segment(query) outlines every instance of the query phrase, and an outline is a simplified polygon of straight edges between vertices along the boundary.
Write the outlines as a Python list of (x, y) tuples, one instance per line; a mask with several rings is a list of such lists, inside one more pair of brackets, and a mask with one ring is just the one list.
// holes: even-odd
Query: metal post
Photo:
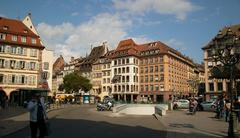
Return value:
[(230, 90), (229, 88), (230, 95), (231, 105), (230, 109), (230, 113), (229, 124), (228, 135), (230, 138), (234, 138), (234, 134), (233, 121), (234, 121), (233, 118), (233, 102), (232, 87), (232, 74), (233, 76), (232, 71), (232, 66), (230, 66)]

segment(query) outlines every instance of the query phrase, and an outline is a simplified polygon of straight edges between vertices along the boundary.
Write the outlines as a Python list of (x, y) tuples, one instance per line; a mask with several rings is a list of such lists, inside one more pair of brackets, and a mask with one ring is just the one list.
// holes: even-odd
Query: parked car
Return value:
[(214, 111), (215, 110), (217, 105), (216, 106), (216, 101), (203, 101), (201, 104), (202, 107), (204, 111)]
[(183, 108), (189, 108), (189, 101), (185, 99), (178, 99), (180, 100), (175, 100), (173, 103), (173, 107), (174, 109)]

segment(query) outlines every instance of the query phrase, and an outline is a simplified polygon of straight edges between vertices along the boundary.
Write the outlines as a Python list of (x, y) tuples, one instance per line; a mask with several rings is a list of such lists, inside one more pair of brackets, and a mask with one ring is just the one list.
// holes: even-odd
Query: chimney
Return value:
[(71, 61), (75, 60), (74, 59), (74, 57), (71, 57)]

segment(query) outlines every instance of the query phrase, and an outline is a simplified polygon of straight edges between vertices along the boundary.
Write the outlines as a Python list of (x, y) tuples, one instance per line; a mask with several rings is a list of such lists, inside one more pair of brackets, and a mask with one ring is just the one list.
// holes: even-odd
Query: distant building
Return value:
[(40, 87), (44, 88), (45, 89), (49, 89), (49, 93), (48, 94), (49, 96), (53, 96), (52, 89), (52, 84), (53, 68), (53, 61), (54, 55), (53, 57), (53, 52), (52, 50), (48, 50), (44, 49), (42, 52), (42, 72), (41, 76)]
[(62, 56), (61, 54), (60, 57), (57, 58), (53, 65), (53, 69), (52, 82), (52, 91), (53, 95), (56, 95), (56, 93), (59, 93), (59, 89), (58, 91), (59, 85), (63, 83), (63, 73), (65, 62), (63, 57)]
[(1, 17), (0, 18), (0, 89), (0, 93), (4, 93), (10, 98), (11, 102), (23, 102), (23, 97), (19, 96), (19, 91), (23, 89), (30, 90), (34, 89), (39, 88), (39, 84), (41, 75), (42, 61), (42, 52), (44, 48), (43, 44), (41, 43), (41, 39), (32, 23), (30, 13), (23, 21)]
[(165, 44), (159, 41), (142, 44), (141, 45), (137, 44), (131, 39), (127, 39), (119, 42), (118, 46), (111, 57), (112, 61), (111, 66), (112, 64), (112, 91), (113, 97), (117, 100), (121, 100), (129, 102), (166, 102), (174, 97), (184, 97), (191, 96), (191, 93), (188, 81), (194, 73), (194, 65), (192, 61), (188, 58), (184, 56), (179, 52), (169, 47)]
[[(214, 66), (221, 64), (219, 61), (216, 65), (212, 59), (212, 40), (210, 40), (210, 41), (207, 45), (202, 48), (203, 51), (204, 49), (204, 56), (205, 74), (205, 85), (206, 89), (205, 96), (206, 94), (206, 99), (211, 99), (221, 95), (228, 95), (228, 94), (230, 87), (230, 83), (228, 79), (216, 79), (212, 78), (211, 69), (213, 69)], [(230, 26), (230, 28), (233, 32), (235, 34), (239, 37), (240, 35), (240, 24), (236, 24), (238, 25), (234, 25)], [(221, 29), (222, 35), (226, 34), (228, 27), (225, 27)], [(240, 92), (240, 84), (238, 81), (236, 88), (237, 86), (237, 90), (239, 94)], [(236, 72), (236, 73), (240, 72), (239, 70), (240, 68), (238, 68), (238, 72)], [(238, 64), (237, 66), (239, 67), (240, 65)]]
[(110, 51), (105, 54), (105, 55), (101, 57), (94, 63), (93, 62), (92, 69), (92, 77), (93, 91), (93, 95), (97, 96), (96, 97), (96, 100), (98, 100), (102, 101), (104, 98), (105, 97), (111, 97), (112, 88), (111, 83), (111, 61), (110, 57), (113, 51)]

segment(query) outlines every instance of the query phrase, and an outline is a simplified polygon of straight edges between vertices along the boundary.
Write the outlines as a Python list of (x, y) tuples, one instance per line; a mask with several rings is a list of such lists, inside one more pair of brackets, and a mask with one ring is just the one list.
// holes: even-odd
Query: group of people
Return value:
[[(220, 119), (224, 117), (226, 122), (230, 121), (229, 120), (229, 116), (231, 109), (231, 104), (230, 100), (226, 99), (222, 97), (219, 97), (216, 102), (216, 118)], [(240, 108), (240, 103), (238, 99), (235, 99), (233, 103), (232, 109), (233, 108), (235, 110), (239, 110)], [(239, 111), (236, 111), (238, 121), (239, 119), (240, 121), (240, 115)]]

